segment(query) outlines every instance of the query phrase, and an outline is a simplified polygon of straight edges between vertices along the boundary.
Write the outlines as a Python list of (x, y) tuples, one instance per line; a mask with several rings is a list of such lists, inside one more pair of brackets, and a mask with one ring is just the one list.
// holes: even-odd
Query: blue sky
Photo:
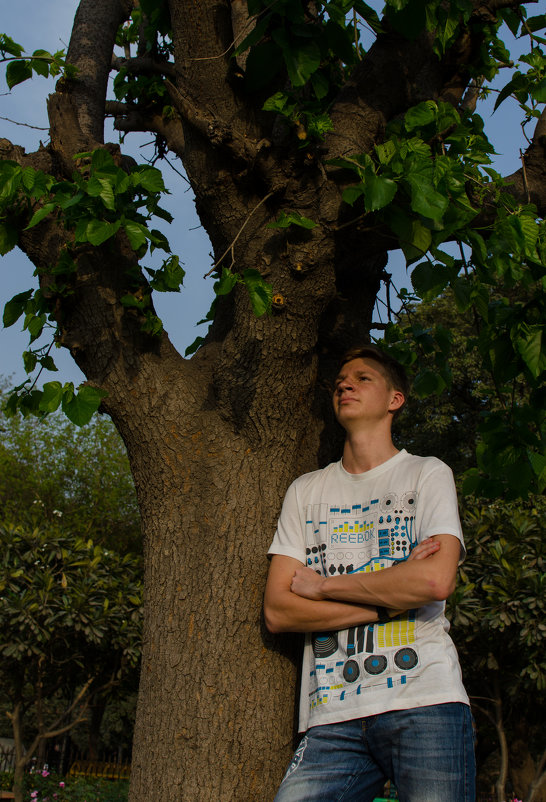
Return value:
[[(163, 204), (175, 217), (175, 222), (169, 226), (164, 222), (160, 226), (169, 239), (173, 252), (179, 255), (187, 272), (182, 293), (154, 294), (154, 304), (175, 346), (182, 351), (199, 335), (206, 331), (204, 325), (196, 329), (196, 323), (206, 314), (212, 299), (212, 278), (202, 278), (211, 268), (210, 243), (195, 213), (193, 198), (187, 186), (167, 164), (162, 167), (165, 182), (173, 194), (166, 197)], [(4, 2), (2, 29), (30, 53), (38, 48), (54, 51), (67, 47), (77, 0), (18, 0), (17, 4)], [(45, 100), (48, 94), (53, 91), (54, 83), (38, 77), (17, 86), (9, 93), (2, 77), (0, 81), (0, 137), (21, 145), (29, 152), (37, 148), (41, 140), (47, 142), (47, 120)], [(526, 147), (519, 124), (520, 113), (516, 104), (508, 99), (494, 115), (488, 134), (499, 155), (495, 162), (495, 168), (506, 175), (519, 168), (519, 148)], [(33, 267), (21, 251), (17, 249), (1, 259), (0, 308), (14, 295), (34, 286)], [(8, 329), (0, 328), (0, 374), (12, 377), (16, 383), (26, 378), (20, 355), (29, 342), (20, 321)], [(42, 373), (42, 380), (73, 381), (76, 385), (84, 378), (65, 349), (56, 349), (53, 355), (59, 369), (58, 374)], [(126, 140), (123, 149), (140, 162), (151, 156), (152, 148), (145, 145), (152, 138), (133, 135)], [(400, 254), (393, 254), (387, 270), (392, 273), (397, 286), (410, 286)], [(117, 135), (113, 132), (105, 138), (117, 142)], [(501, 74), (500, 87), (509, 79)], [(173, 157), (172, 162), (181, 170), (181, 164)], [(149, 259), (144, 263), (153, 267), (153, 261)], [(490, 114), (493, 100), (488, 102)], [(372, 3), (378, 9), (381, 3)]]

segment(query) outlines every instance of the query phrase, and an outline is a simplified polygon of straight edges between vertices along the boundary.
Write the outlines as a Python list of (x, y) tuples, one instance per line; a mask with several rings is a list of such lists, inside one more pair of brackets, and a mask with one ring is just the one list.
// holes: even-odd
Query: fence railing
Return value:
[(76, 760), (70, 767), (67, 776), (79, 776), (96, 777), (115, 780), (125, 779), (129, 779), (131, 768), (130, 764), (126, 763), (109, 762), (85, 760)]

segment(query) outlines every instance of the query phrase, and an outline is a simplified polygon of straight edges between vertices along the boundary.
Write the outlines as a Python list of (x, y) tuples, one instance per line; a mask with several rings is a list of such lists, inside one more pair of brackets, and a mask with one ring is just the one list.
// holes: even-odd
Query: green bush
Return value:
[(127, 802), (129, 784), (127, 780), (114, 781), (101, 778), (81, 777), (66, 777), (44, 771), (26, 775), (24, 798), (25, 802)]

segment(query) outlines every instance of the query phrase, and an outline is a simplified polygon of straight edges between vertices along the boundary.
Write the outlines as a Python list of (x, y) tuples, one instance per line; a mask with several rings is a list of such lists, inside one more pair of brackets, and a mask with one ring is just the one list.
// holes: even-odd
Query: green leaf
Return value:
[(536, 83), (535, 83), (530, 86), (529, 91), (530, 95), (539, 103), (546, 103), (546, 78), (544, 78)]
[(37, 355), (32, 351), (24, 351), (22, 355), (23, 359), (24, 368), (27, 374), (31, 373), (34, 369), (37, 363)]
[(123, 223), (123, 227), (127, 235), (132, 248), (137, 251), (146, 243), (148, 230), (145, 226), (134, 221), (128, 220)]
[(87, 385), (79, 387), (77, 394), (68, 393), (69, 400), (67, 400), (67, 394), (63, 395), (62, 404), (62, 409), (67, 416), (75, 425), (80, 426), (84, 425), (90, 421), (93, 415), (99, 407), (102, 399), (109, 394), (98, 388)]
[(435, 264), (425, 261), (416, 266), (412, 272), (411, 277), (411, 281), (415, 290), (423, 300), (429, 301), (438, 296), (445, 288), (449, 282), (452, 271), (443, 265)]
[(50, 72), (50, 65), (53, 61), (53, 56), (48, 51), (38, 49), (33, 52), (31, 62), (31, 67), (37, 74), (47, 78)]
[(17, 228), (5, 222), (0, 222), (0, 255), (4, 255), (11, 251), (16, 246), (18, 242), (19, 233)]
[(266, 100), (262, 107), (263, 110), (276, 112), (289, 117), (296, 108), (296, 104), (286, 92), (277, 92)]
[(421, 103), (409, 109), (404, 116), (404, 121), (407, 132), (410, 132), (423, 127), (435, 121), (438, 113), (438, 109), (437, 104), (433, 101), (429, 100)]
[(30, 62), (26, 60), (18, 60), (9, 62), (6, 69), (6, 82), (10, 90), (16, 85), (28, 79), (32, 78), (32, 70)]
[(227, 268), (223, 268), (222, 271), (221, 277), (214, 285), (214, 291), (218, 296), (230, 294), (236, 284), (238, 279), (237, 275), (233, 273)]
[(522, 324), (518, 330), (518, 335), (515, 341), (515, 346), (535, 379), (546, 369), (546, 351), (543, 347), (543, 340), (544, 326), (538, 324), (532, 325)]
[(31, 229), (47, 217), (55, 208), (55, 204), (51, 202), (45, 204), (35, 212), (25, 230)]
[(343, 190), (342, 197), (343, 201), (348, 204), (352, 206), (356, 201), (364, 195), (365, 190), (364, 183), (355, 185), (351, 185), (347, 187)]
[(265, 88), (281, 70), (283, 61), (281, 50), (274, 42), (269, 41), (258, 44), (251, 49), (246, 62), (245, 79), (245, 86), (248, 92), (253, 92)]
[(250, 48), (256, 45), (262, 38), (267, 29), (269, 23), (270, 17), (269, 15), (265, 15), (262, 19), (258, 20), (254, 28), (243, 40), (237, 47), (235, 50), (234, 55), (239, 55), (245, 52)]
[(379, 160), (380, 164), (385, 165), (389, 164), (397, 149), (395, 144), (392, 140), (388, 140), (381, 144), (375, 146), (375, 151)]
[(253, 269), (248, 269), (243, 272), (242, 277), (248, 291), (253, 311), (256, 316), (259, 317), (271, 310), (272, 290), (271, 285), (266, 282), (258, 271)]
[(189, 356), (197, 351), (200, 346), (204, 341), (204, 337), (198, 336), (190, 346), (185, 349), (185, 356)]
[(88, 242), (95, 246), (99, 246), (107, 240), (116, 234), (120, 226), (120, 221), (118, 220), (112, 223), (107, 221), (97, 219), (93, 219), (88, 224), (86, 228), (86, 237)]
[(392, 180), (370, 172), (366, 175), (364, 188), (365, 192), (365, 205), (367, 211), (376, 211), (385, 207), (392, 201), (397, 191), (397, 184)]
[(270, 228), (287, 228), (291, 225), (296, 225), (305, 229), (312, 229), (318, 224), (309, 219), (294, 212), (287, 212), (282, 211), (280, 214), (278, 219), (273, 223), (269, 223), (267, 227)]
[(317, 99), (320, 100), (326, 97), (329, 91), (330, 87), (329, 82), (327, 78), (323, 73), (319, 72), (314, 72), (310, 79), (313, 90)]
[(96, 180), (100, 183), (101, 190), (98, 194), (106, 208), (111, 210), (115, 210), (115, 199), (113, 187), (110, 181), (101, 177)]
[(3, 325), (6, 328), (14, 324), (21, 316), (24, 312), (26, 307), (27, 302), (32, 296), (34, 291), (33, 289), (18, 294), (5, 304), (3, 315)]
[(429, 369), (425, 369), (416, 376), (413, 383), (413, 389), (418, 397), (426, 397), (433, 394), (439, 394), (445, 389), (446, 384), (444, 380), (438, 372)]
[(533, 470), (537, 477), (538, 487), (538, 492), (542, 494), (546, 486), (546, 455), (528, 450), (527, 454)]
[(37, 315), (31, 313), (26, 316), (24, 328), (28, 329), (30, 336), (31, 334), (30, 340), (31, 342), (37, 339), (41, 334), (46, 321), (46, 317), (45, 314)]
[(157, 168), (149, 167), (141, 168), (138, 172), (132, 174), (136, 184), (141, 186), (149, 192), (158, 193), (165, 192), (165, 187), (162, 174)]
[(282, 53), (292, 86), (297, 87), (304, 86), (314, 72), (319, 68), (321, 60), (320, 49), (318, 45), (315, 41), (299, 42), (289, 42), (284, 31), (279, 29), (272, 32), (272, 37), (277, 44), (281, 47)]
[(156, 290), (162, 292), (174, 291), (178, 292), (185, 276), (185, 272), (181, 265), (178, 256), (170, 256), (163, 264), (161, 269), (153, 272), (153, 277), (150, 283), (151, 287)]
[(542, 14), (530, 17), (526, 20), (526, 24), (527, 28), (533, 32), (546, 28), (546, 14)]
[(502, 102), (513, 93), (521, 90), (528, 85), (528, 79), (520, 72), (517, 70), (513, 77), (502, 89), (497, 97), (494, 107), (495, 112)]
[(39, 404), (40, 411), (47, 413), (53, 412), (57, 410), (63, 398), (64, 389), (59, 381), (52, 381), (44, 384), (41, 398)]
[(4, 54), (8, 54), (17, 57), (21, 57), (25, 49), (8, 36), (3, 33), (0, 36), (0, 53)]
[(436, 191), (429, 175), (425, 172), (419, 172), (416, 170), (403, 177), (411, 187), (411, 207), (415, 212), (433, 220), (441, 220), (449, 204), (449, 198), (442, 194)]
[(464, 278), (457, 278), (456, 280), (451, 282), (457, 309), (460, 313), (466, 312), (470, 307), (472, 303), (471, 288), (470, 282)]

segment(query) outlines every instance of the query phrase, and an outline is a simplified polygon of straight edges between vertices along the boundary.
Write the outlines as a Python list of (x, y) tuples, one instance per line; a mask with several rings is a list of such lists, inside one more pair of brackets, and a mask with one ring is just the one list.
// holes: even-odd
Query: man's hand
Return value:
[(293, 577), (290, 588), (292, 592), (298, 595), (311, 600), (319, 601), (325, 598), (320, 589), (323, 579), (322, 575), (317, 574), (313, 569), (303, 566), (297, 569)]
[[(295, 571), (290, 588), (292, 592), (300, 596), (308, 599), (317, 601), (324, 600), (326, 597), (322, 590), (323, 576), (318, 574), (311, 568), (302, 566)], [(440, 549), (440, 544), (435, 540), (428, 538), (412, 550), (407, 561), (425, 559)]]

